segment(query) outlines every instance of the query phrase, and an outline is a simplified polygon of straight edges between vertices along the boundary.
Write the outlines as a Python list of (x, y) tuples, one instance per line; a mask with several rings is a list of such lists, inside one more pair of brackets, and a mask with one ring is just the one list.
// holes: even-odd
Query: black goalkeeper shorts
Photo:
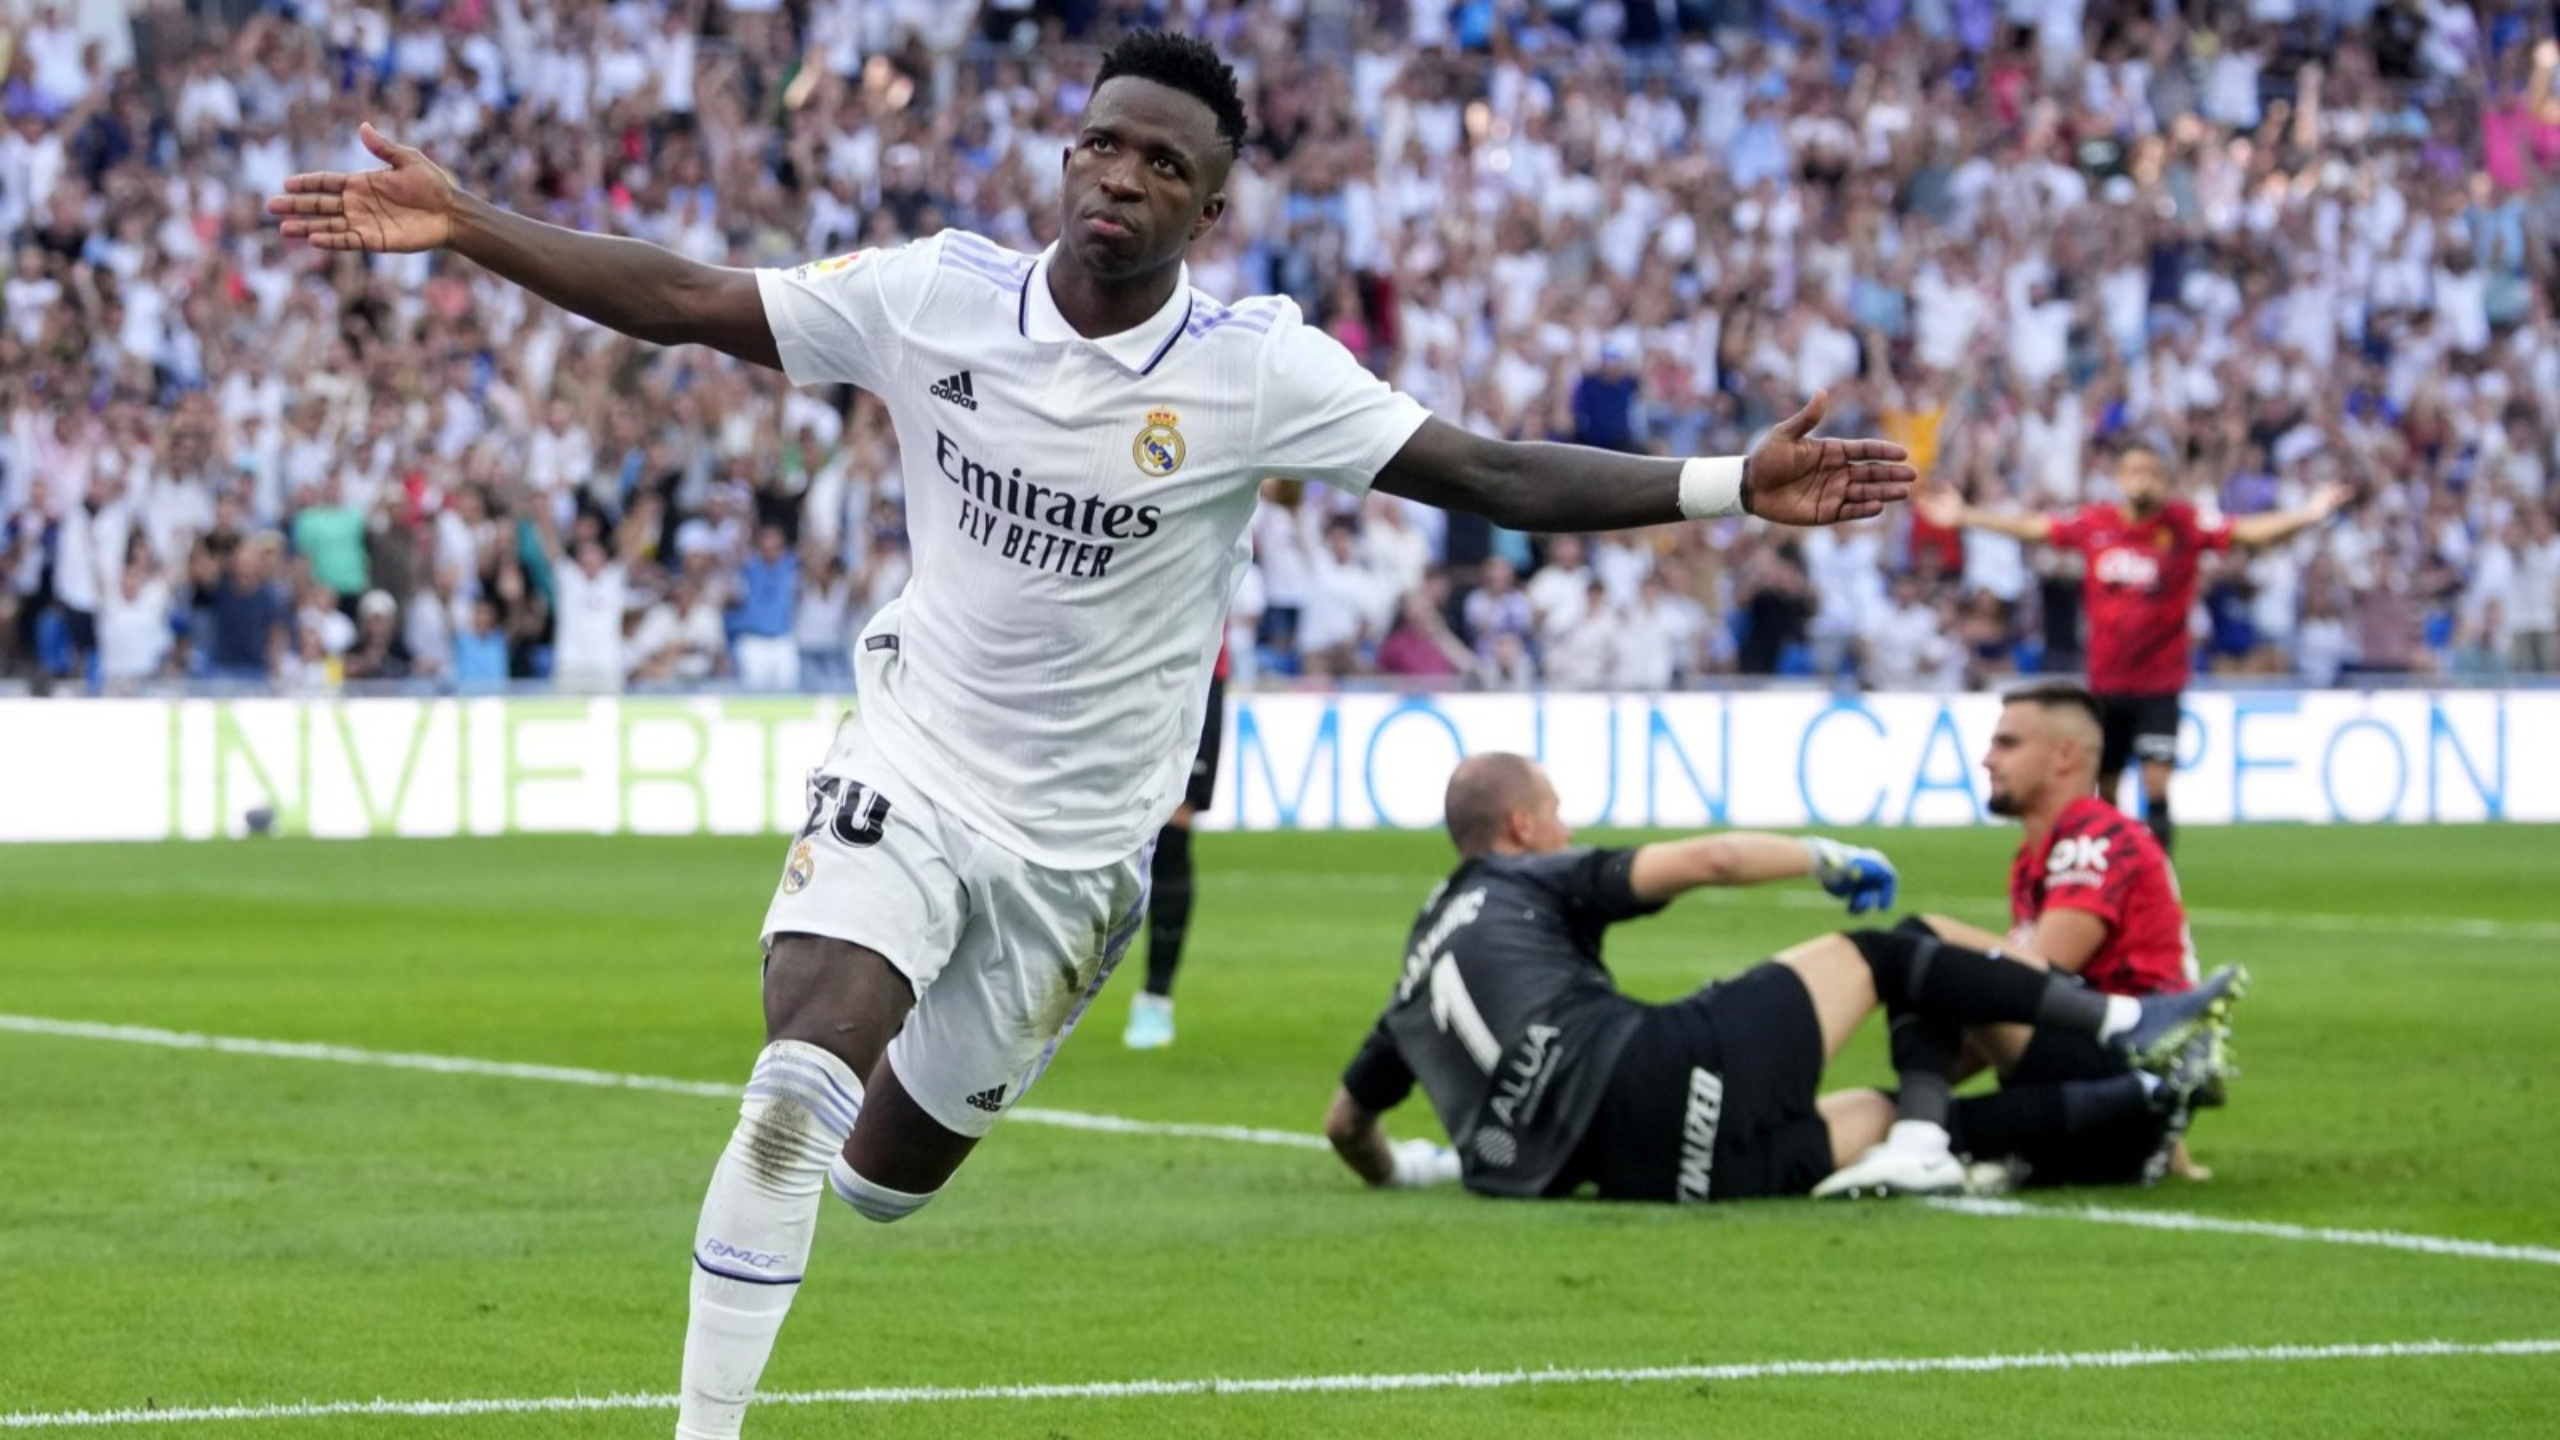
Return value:
[(1818, 1018), (1803, 981), (1787, 966), (1766, 961), (1730, 981), (1716, 983), (1679, 1002), (1650, 1007), (1616, 1063), (1598, 1113), (1566, 1171), (1571, 1188), (1591, 1182), (1602, 1199), (1695, 1202), (1805, 1194), (1834, 1168), (1829, 1133), (1815, 1105), (1825, 1058)]

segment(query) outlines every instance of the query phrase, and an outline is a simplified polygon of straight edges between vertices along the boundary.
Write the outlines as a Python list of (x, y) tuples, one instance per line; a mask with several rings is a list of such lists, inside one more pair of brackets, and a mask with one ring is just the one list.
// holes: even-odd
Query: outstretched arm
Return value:
[(1908, 496), (1915, 475), (1902, 448), (1883, 441), (1813, 438), (1827, 402), (1819, 393), (1803, 410), (1776, 425), (1749, 456), (1682, 460), (1634, 456), (1574, 445), (1490, 440), (1436, 419), (1425, 422), (1376, 478), (1377, 489), (1443, 508), (1480, 514), (1510, 528), (1537, 532), (1615, 530), (1742, 513), (1790, 525), (1823, 525), (1871, 517)]
[(2335, 514), (2354, 495), (2352, 489), (2340, 482), (2325, 485), (2306, 505), (2293, 510), (2242, 517), (2231, 522), (2231, 537), (2234, 545), (2249, 549), (2258, 549), (2277, 544)]
[(2051, 537), (2052, 521), (2039, 513), (2013, 514), (1983, 511), (1965, 502), (1959, 492), (1949, 486), (1939, 485), (1924, 490), (1914, 502), (1914, 511), (1925, 521), (1943, 529), (1968, 528), (1984, 530), (2014, 538), (2027, 543), (2044, 543)]
[(1649, 904), (1660, 904), (1694, 888), (1754, 885), (1782, 879), (1812, 877), (1830, 893), (1848, 900), (1852, 914), (1892, 906), (1899, 875), (1882, 853), (1817, 837), (1799, 838), (1759, 832), (1729, 832), (1689, 839), (1645, 845), (1636, 850), (1628, 882), (1636, 897)]
[(361, 142), (389, 168), (359, 173), (327, 172), (296, 174), (266, 205), (287, 238), (306, 239), (322, 250), (406, 253), (444, 247), (556, 305), (641, 340), (664, 345), (699, 343), (769, 368), (782, 368), (753, 271), (701, 264), (639, 240), (582, 233), (515, 215), (461, 189), (451, 175), (415, 148), (394, 144), (367, 123), (358, 130)]

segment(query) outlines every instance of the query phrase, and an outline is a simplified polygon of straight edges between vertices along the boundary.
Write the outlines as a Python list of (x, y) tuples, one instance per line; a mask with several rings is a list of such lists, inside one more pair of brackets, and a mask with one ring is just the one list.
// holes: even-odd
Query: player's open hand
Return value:
[(1918, 477), (1903, 447), (1885, 441), (1817, 438), (1810, 434), (1826, 413), (1827, 395), (1819, 391), (1802, 410), (1775, 425), (1746, 458), (1744, 481), (1745, 499), (1751, 514), (1782, 524), (1824, 525), (1879, 516), (1887, 505), (1907, 499)]
[(360, 142), (390, 168), (360, 173), (316, 172), (288, 176), (284, 194), (268, 198), (267, 213), (282, 218), (281, 233), (288, 238), (306, 239), (322, 250), (408, 253), (436, 248), (449, 243), (458, 188), (452, 176), (415, 148), (392, 143), (367, 122), (358, 129)]
[(2320, 520), (2324, 520), (2350, 505), (2358, 497), (2355, 487), (2344, 482), (2332, 481), (2321, 486), (2310, 498), (2308, 506)]

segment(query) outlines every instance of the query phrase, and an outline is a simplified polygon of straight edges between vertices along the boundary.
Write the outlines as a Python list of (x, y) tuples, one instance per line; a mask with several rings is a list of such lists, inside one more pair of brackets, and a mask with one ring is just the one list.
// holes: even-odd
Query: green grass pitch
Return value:
[[(883, 1230), (829, 1205), (811, 1277), (765, 1379), (767, 1391), (1395, 1374), (2560, 1337), (2559, 1256), (2434, 1254), (2281, 1237), (1790, 1201), (1686, 1211), (1365, 1192), (1324, 1153), (1204, 1139), (1090, 1133), (1008, 1123), (921, 1217)], [(157, 1047), (0, 1028), (0, 1419), (149, 1407), (663, 1394), (674, 1388), (694, 1211), (735, 1106), (717, 1098)], [(785, 848), (771, 841), (532, 839), (0, 849), (0, 1013), (740, 1083), (760, 1042), (753, 935)], [(2560, 1248), (2560, 829), (2188, 829), (2179, 854), (2202, 954), (2254, 968), (2233, 1105), (2196, 1129), (2212, 1182), (2035, 1200)], [(811, 1404), (760, 1411), (750, 1436), (1195, 1436), (2524, 1435), (2560, 1433), (2560, 1353), (1542, 1385), (1504, 1388)], [(1138, 1056), (1119, 1047), (1134, 958), (1029, 1104), (1143, 1119), (1314, 1130), (1338, 1072), (1391, 983), (1406, 922), (1447, 855), (1435, 834), (1203, 836), (1200, 899), (1173, 1050)], [(1619, 933), (1610, 956), (1628, 992), (1661, 1000), (1839, 922), (1807, 885), (1703, 895)], [(80, 1433), (305, 1437), (664, 1436), (668, 1410), (237, 1419)], [(1905, 904), (1999, 923), (2011, 830), (1870, 834), (1903, 865)], [(1873, 1026), (1834, 1074), (1843, 1085), (1884, 1078)]]

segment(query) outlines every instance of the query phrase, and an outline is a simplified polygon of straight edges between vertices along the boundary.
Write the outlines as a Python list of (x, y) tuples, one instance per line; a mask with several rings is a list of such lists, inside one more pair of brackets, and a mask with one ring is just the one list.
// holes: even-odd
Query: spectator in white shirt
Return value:
[(1479, 584), (1467, 594), (1461, 609), (1468, 634), (1481, 656), (1491, 663), (1494, 658), (1493, 644), (1499, 634), (1517, 635), (1524, 649), (1529, 648), (1536, 636), (1535, 614), (1524, 591), (1518, 585), (1514, 568), (1508, 560), (1497, 556), (1488, 559), (1481, 568)]
[(2549, 511), (2535, 506), (2524, 511), (2512, 540), (2515, 556), (2511, 609), (2507, 615), (2512, 637), (2514, 670), (2527, 674), (2547, 674), (2560, 668), (2560, 539)]
[(1585, 542), (1580, 535), (1560, 534), (1548, 539), (1544, 561), (1531, 576), (1524, 589), (1534, 615), (1538, 634), (1542, 637), (1580, 620), (1594, 576), (1585, 561)]
[(1595, 578), (1588, 586), (1581, 614), (1575, 622), (1551, 631), (1541, 653), (1541, 667), (1549, 688), (1571, 691), (1591, 691), (1609, 688), (1621, 671), (1621, 654), (1627, 642), (1627, 628), (1617, 611), (1609, 603), (1602, 583)]
[(2356, 639), (2334, 589), (2325, 583), (2310, 587), (2295, 642), (2295, 673), (2304, 684), (2318, 689), (2336, 685), (2347, 664), (2356, 658)]
[[(2013, 538), (1989, 529), (1969, 529), (1963, 536), (1963, 584), (1966, 591), (1988, 593), (2003, 602), (2015, 604), (2027, 589), (2030, 573), (2024, 544)], [(1997, 471), (1984, 471), (1976, 485), (1974, 503), (1978, 509), (2002, 514), (2015, 513), (2018, 508)]]
[(1304, 482), (1276, 478), (1265, 483), (1250, 528), (1256, 566), (1262, 571), (1265, 594), (1261, 639), (1264, 644), (1283, 650), (1294, 648), (1302, 608), (1307, 604), (1315, 547), (1307, 524)]
[(1431, 544), (1427, 535), (1413, 522), (1406, 500), (1375, 492), (1363, 504), (1357, 552), (1365, 568), (1378, 581), (1389, 604), (1421, 588), (1432, 559)]
[(1828, 677), (1841, 673), (1844, 661), (1885, 609), (1883, 537), (1874, 521), (1807, 532), (1801, 541), (1805, 572), (1816, 603), (1807, 634), (1812, 650), (1815, 674)]
[(459, 566), (439, 564), (430, 583), (417, 589), (402, 610), (402, 639), (413, 674), (421, 678), (442, 680), (452, 676), (456, 633), (470, 622), (470, 606), (462, 592)]
[(117, 582), (102, 599), (98, 622), (99, 668), (101, 681), (109, 691), (124, 691), (163, 672), (173, 643), (170, 587), (153, 562), (146, 545), (134, 544)]
[(1925, 597), (1918, 579), (1908, 573), (1894, 577), (1886, 605), (1869, 621), (1859, 636), (1860, 677), (1867, 689), (1882, 692), (1926, 691), (1937, 687), (1951, 664), (1961, 673), (1963, 647), (1951, 636), (1951, 627)]
[(809, 546), (804, 557), (793, 637), (800, 650), (800, 681), (806, 687), (821, 690), (849, 687), (851, 680), (851, 618), (856, 586), (833, 550)]
[(701, 579), (689, 572), (679, 576), (669, 597), (651, 608), (642, 619), (629, 645), (631, 679), (644, 683), (696, 683), (726, 674), (729, 666), (727, 640), (720, 607), (709, 599)]
[(1615, 689), (1633, 692), (1656, 692), (1670, 690), (1695, 669), (1701, 633), (1693, 601), (1685, 606), (1670, 594), (1660, 576), (1648, 575), (1641, 584), (1635, 602), (1621, 611), (1621, 627), (1612, 683)]
[(629, 586), (623, 565), (608, 558), (601, 543), (589, 538), (578, 543), (569, 564), (554, 558), (556, 605), (552, 672), (559, 689), (582, 692), (617, 691), (625, 678), (624, 616), (629, 604)]
[(1360, 561), (1356, 548), (1357, 526), (1349, 516), (1335, 515), (1326, 522), (1322, 542), (1310, 564), (1306, 597), (1299, 625), (1298, 642), (1305, 674), (1337, 678), (1359, 670), (1362, 645), (1384, 631), (1376, 616), (1383, 588)]
[(1592, 553), (1592, 570), (1613, 605), (1624, 606), (1633, 602), (1644, 579), (1653, 573), (1656, 558), (1649, 538), (1636, 531), (1602, 536)]

